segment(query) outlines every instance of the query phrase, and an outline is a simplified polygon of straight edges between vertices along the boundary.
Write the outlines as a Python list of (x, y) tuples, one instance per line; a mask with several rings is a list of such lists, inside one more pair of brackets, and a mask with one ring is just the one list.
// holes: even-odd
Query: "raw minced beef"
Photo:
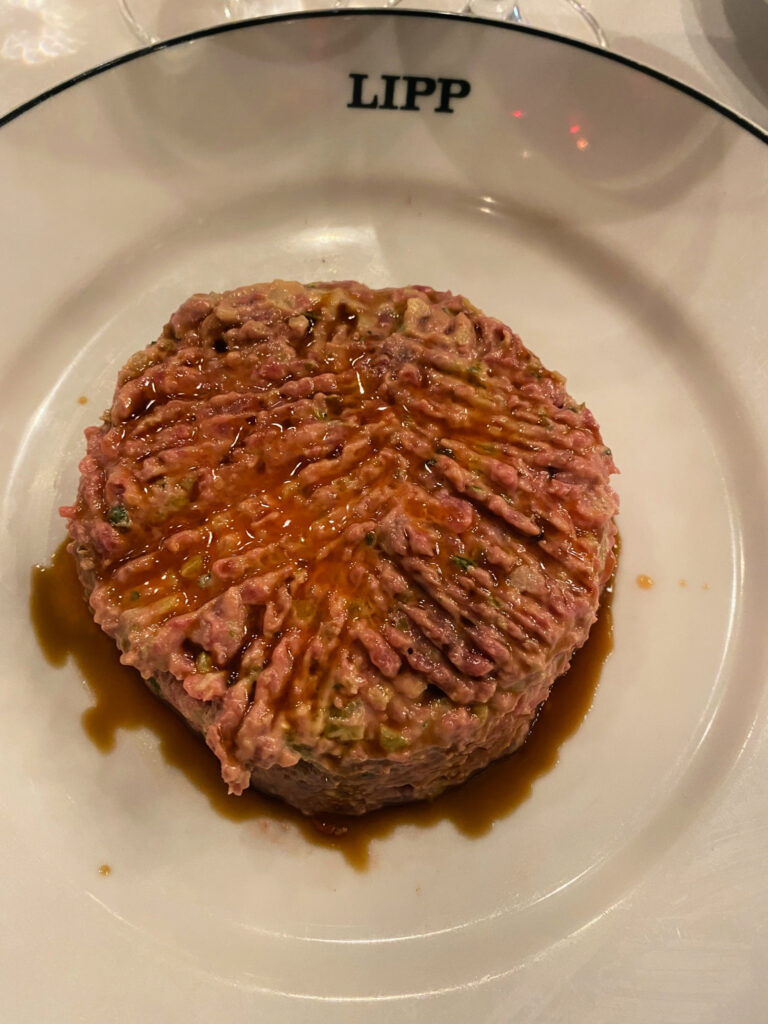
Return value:
[(277, 281), (227, 292), (194, 295), (172, 316), (159, 339), (132, 357), (120, 373), (112, 405), (100, 426), (89, 428), (76, 503), (65, 509), (73, 554), (95, 618), (145, 680), (201, 733), (220, 760), (228, 790), (238, 795), (249, 785), (279, 795), (302, 810), (359, 813), (384, 804), (433, 796), (523, 743), (541, 702), (587, 636), (613, 565), (617, 500), (608, 480), (615, 467), (591, 413), (567, 394), (562, 376), (545, 369), (508, 328), (458, 296), (422, 286), (374, 290), (354, 282), (302, 284)]

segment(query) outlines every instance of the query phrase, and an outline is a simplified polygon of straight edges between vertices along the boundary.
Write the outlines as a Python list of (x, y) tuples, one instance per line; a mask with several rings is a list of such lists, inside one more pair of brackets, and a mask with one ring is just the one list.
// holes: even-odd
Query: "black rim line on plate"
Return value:
[(344, 8), (321, 11), (302, 11), (247, 19), (213, 26), (191, 32), (132, 51), (95, 66), (43, 92), (22, 104), (0, 118), (0, 128), (52, 97), (106, 71), (156, 52), (196, 40), (263, 24), (334, 17), (365, 17), (428, 18), (483, 25), (504, 30), (529, 34), (583, 50), (651, 77), (699, 101), (727, 118), (764, 143), (768, 143), (768, 132), (711, 97), (691, 86), (647, 65), (588, 43), (545, 30), (488, 19), (444, 12), (397, 9), (355, 9)]

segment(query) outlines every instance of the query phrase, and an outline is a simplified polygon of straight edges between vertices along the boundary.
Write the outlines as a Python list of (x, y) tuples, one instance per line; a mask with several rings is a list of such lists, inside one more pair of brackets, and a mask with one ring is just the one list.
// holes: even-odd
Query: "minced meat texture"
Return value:
[(132, 357), (120, 372), (113, 402), (101, 425), (89, 428), (76, 503), (65, 510), (73, 550), (95, 619), (149, 684), (206, 737), (232, 794), (250, 785), (277, 793), (307, 813), (330, 810), (357, 813), (388, 802), (431, 796), (520, 744), (551, 685), (586, 638), (612, 567), (617, 500), (608, 480), (615, 467), (591, 413), (567, 394), (562, 376), (545, 369), (508, 328), (456, 295), (423, 287), (372, 290), (356, 282), (301, 284), (277, 281), (218, 294), (195, 294), (172, 316), (159, 339)]

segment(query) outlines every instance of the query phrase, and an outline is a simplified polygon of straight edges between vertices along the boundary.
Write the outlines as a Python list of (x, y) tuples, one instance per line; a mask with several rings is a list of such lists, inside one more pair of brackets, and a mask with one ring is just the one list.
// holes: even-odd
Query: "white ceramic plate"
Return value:
[[(177, 42), (111, 65), (10, 116), (0, 131), (2, 257), (0, 373), (3, 670), (0, 730), (0, 862), (3, 884), (0, 948), (4, 1021), (486, 1021), (762, 1021), (768, 908), (762, 864), (766, 833), (766, 531), (768, 420), (765, 344), (766, 150), (756, 132), (683, 88), (583, 46), (490, 23), (381, 12), (277, 19)], [(73, 664), (54, 669), (42, 659), (27, 614), (30, 565), (47, 559), (63, 535), (56, 508), (73, 495), (83, 429), (108, 402), (117, 368), (189, 293), (278, 277), (305, 280), (354, 277), (375, 285), (419, 282), (459, 291), (512, 326), (595, 412), (620, 467), (622, 553), (614, 604), (615, 646), (589, 714), (525, 803), (476, 840), (444, 820), (426, 828), (404, 825), (372, 845), (370, 870), (357, 873), (337, 851), (311, 845), (294, 826), (227, 821), (163, 758), (152, 732), (122, 732), (107, 759), (87, 741), (79, 718), (92, 701)], [(407, 107), (407, 75), (437, 83), (434, 93)], [(360, 102), (379, 106), (353, 107), (353, 75), (363, 75)], [(401, 76), (387, 105), (381, 75)], [(651, 591), (636, 586), (638, 573), (656, 580)]]

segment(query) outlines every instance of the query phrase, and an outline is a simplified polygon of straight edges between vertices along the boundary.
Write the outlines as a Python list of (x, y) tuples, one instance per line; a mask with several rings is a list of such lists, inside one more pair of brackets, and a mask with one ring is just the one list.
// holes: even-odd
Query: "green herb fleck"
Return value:
[(366, 534), (364, 539), (367, 546), (373, 546), (375, 542), (375, 533), (372, 531)]
[(363, 712), (362, 703), (358, 700), (354, 700), (341, 709), (332, 706), (328, 709), (328, 716), (323, 731), (326, 737), (343, 742), (353, 742), (363, 738), (365, 730), (365, 723), (360, 718)]
[(401, 751), (409, 746), (409, 740), (404, 737), (400, 732), (382, 723), (379, 728), (379, 742), (383, 750), (388, 753)]
[(251, 665), (245, 672), (243, 677), (249, 686), (253, 684), (257, 680), (263, 669), (263, 665)]
[(203, 567), (203, 561), (200, 554), (195, 554), (185, 561), (182, 565), (179, 570), (180, 575), (186, 579), (191, 579), (199, 576)]
[(440, 455), (444, 455), (451, 458), (456, 458), (453, 450), (445, 446), (439, 444), (435, 446), (435, 451)]
[(470, 485), (470, 490), (474, 491), (475, 492), (482, 492), (483, 488), (481, 486), (475, 485)]
[(476, 566), (477, 562), (464, 556), (457, 555), (453, 555), (450, 560), (464, 571), (466, 571), (470, 568)]
[(157, 679), (152, 675), (147, 681), (148, 685), (155, 693), (160, 694), (160, 688)]
[(107, 517), (108, 521), (114, 526), (119, 529), (129, 529), (131, 524), (130, 518), (126, 509), (123, 505), (116, 505), (109, 509)]
[(467, 376), (470, 382), (481, 388), (485, 389), (485, 385), (483, 375), (483, 368), (481, 364), (477, 363), (470, 366), (467, 371)]
[(315, 418), (319, 420), (328, 420), (328, 413), (324, 410), (314, 407), (313, 406), (312, 413)]
[(197, 585), (202, 588), (207, 588), (211, 584), (212, 580), (212, 576), (210, 573), (206, 573), (198, 577), (197, 581)]
[(312, 745), (303, 743), (288, 739), (286, 741), (288, 746), (298, 754), (305, 760), (311, 760), (314, 753), (314, 748)]
[(612, 451), (610, 448), (606, 447), (605, 449), (604, 447), (603, 454), (606, 456), (612, 456)]
[(210, 672), (213, 668), (213, 662), (210, 654), (206, 651), (201, 651), (197, 656), (195, 660), (195, 668), (198, 673), (203, 674)]
[(481, 703), (475, 703), (471, 705), (471, 711), (473, 715), (479, 719), (481, 723), (485, 722), (488, 716), (489, 710), (487, 704)]
[(425, 465), (430, 468), (434, 467), (437, 463), (437, 459), (435, 458), (430, 458), (426, 460)]
[(132, 603), (139, 600), (141, 596), (139, 590), (135, 590), (130, 593), (129, 598)]

